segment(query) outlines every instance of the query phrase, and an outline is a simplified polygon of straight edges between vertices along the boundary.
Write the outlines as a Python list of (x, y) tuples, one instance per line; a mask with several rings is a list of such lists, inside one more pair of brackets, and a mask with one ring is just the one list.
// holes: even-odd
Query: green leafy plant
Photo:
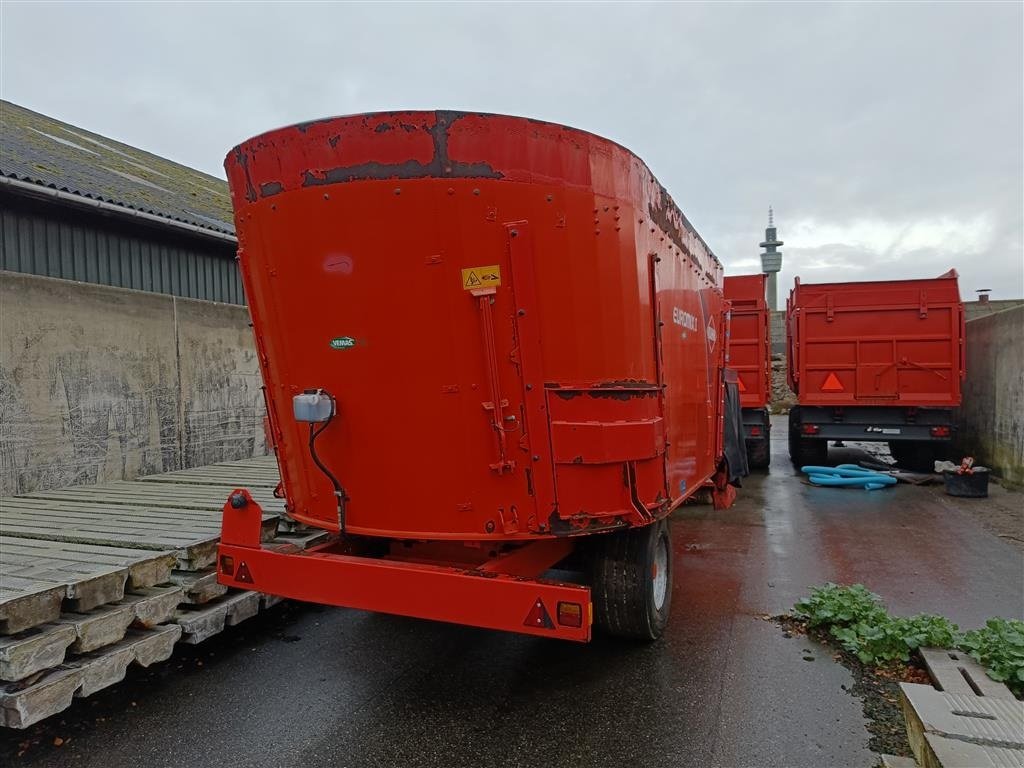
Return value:
[(907, 662), (920, 647), (959, 648), (966, 651), (984, 666), (991, 679), (1004, 683), (1018, 696), (1024, 695), (1024, 621), (998, 618), (990, 619), (983, 628), (960, 634), (957, 626), (944, 617), (930, 614), (921, 614), (909, 617), (895, 617), (890, 615), (880, 597), (859, 584), (845, 586), (829, 583), (811, 590), (810, 596), (797, 602), (794, 607), (794, 614), (805, 621), (808, 628), (824, 630), (844, 649), (854, 654), (865, 664), (875, 665), (898, 661)]
[(1005, 683), (1017, 696), (1024, 695), (1024, 621), (994, 618), (987, 621), (983, 628), (966, 632), (959, 642), (959, 647), (969, 653), (973, 658), (986, 667), (988, 675), (994, 680)]
[(853, 653), (865, 664), (875, 664), (896, 661), (909, 662), (912, 653), (921, 647), (949, 647), (953, 645), (957, 634), (957, 626), (944, 617), (924, 614), (910, 617), (893, 617), (883, 613), (868, 620), (844, 627), (831, 626), (830, 634), (847, 650)]
[(842, 586), (832, 583), (828, 583), (821, 587), (812, 589), (810, 597), (797, 602), (794, 608), (795, 614), (807, 622), (808, 627), (845, 627), (860, 623), (874, 623), (887, 614), (879, 596), (867, 590), (863, 585)]

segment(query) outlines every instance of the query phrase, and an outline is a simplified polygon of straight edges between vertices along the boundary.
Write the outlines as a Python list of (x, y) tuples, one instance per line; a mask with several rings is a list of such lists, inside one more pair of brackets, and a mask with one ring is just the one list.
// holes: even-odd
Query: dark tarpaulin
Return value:
[(724, 405), (725, 409), (724, 428), (724, 453), (728, 463), (729, 481), (732, 485), (741, 486), (740, 479), (748, 475), (749, 471), (743, 426), (738, 383), (726, 380), (725, 385), (725, 392)]

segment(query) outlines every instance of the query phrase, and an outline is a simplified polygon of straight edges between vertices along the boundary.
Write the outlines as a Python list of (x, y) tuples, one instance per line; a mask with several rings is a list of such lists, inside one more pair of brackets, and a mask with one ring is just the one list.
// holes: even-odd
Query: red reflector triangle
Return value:
[(554, 629), (555, 626), (550, 616), (541, 599), (538, 598), (528, 614), (524, 622), (524, 626), (548, 629)]
[(821, 387), (821, 391), (828, 392), (840, 392), (844, 391), (844, 388), (840, 381), (834, 372), (830, 372)]
[(254, 581), (249, 568), (244, 561), (240, 563), (235, 576), (236, 581), (247, 583), (253, 583)]
[(741, 377), (738, 380), (738, 391), (741, 392), (745, 392), (748, 390), (747, 389)]

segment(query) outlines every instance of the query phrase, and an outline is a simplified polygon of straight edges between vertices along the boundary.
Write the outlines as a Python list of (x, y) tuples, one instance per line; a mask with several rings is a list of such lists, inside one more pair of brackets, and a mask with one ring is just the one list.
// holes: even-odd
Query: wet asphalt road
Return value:
[(118, 768), (125, 766), (616, 766), (874, 766), (859, 701), (844, 690), (852, 676), (808, 638), (787, 638), (764, 615), (785, 612), (809, 587), (826, 581), (861, 582), (885, 597), (894, 613), (941, 612), (964, 626), (976, 626), (992, 615), (1024, 617), (1024, 557), (977, 523), (967, 502), (956, 503), (932, 489), (906, 486), (879, 492), (810, 488), (794, 475), (785, 456), (784, 426), (777, 422), (772, 473), (749, 478), (733, 510), (686, 507), (673, 522), (676, 571), (671, 624), (663, 640), (649, 645), (598, 640), (586, 646), (359, 612), (312, 607), (278, 608), (194, 649), (184, 647), (160, 669), (133, 670), (125, 684), (84, 700), (39, 728), (0, 734), (0, 762), (13, 765)]

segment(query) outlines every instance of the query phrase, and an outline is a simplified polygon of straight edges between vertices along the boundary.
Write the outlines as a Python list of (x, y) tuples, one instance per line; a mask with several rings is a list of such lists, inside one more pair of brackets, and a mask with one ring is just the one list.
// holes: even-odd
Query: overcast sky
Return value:
[(1024, 8), (1021, 2), (920, 4), (565, 4), (160, 4), (20, 3), (3, 0), (0, 88), (5, 99), (219, 176), (227, 148), (271, 127), (334, 114), (406, 108), (449, 108), (519, 114), (565, 123), (620, 141), (644, 159), (732, 274), (756, 271), (768, 204), (774, 205), (784, 254), (780, 291), (798, 274), (806, 281), (935, 276), (956, 266), (965, 300), (978, 288), (991, 288), (996, 299), (1024, 296), (1022, 249), (1024, 222)]

